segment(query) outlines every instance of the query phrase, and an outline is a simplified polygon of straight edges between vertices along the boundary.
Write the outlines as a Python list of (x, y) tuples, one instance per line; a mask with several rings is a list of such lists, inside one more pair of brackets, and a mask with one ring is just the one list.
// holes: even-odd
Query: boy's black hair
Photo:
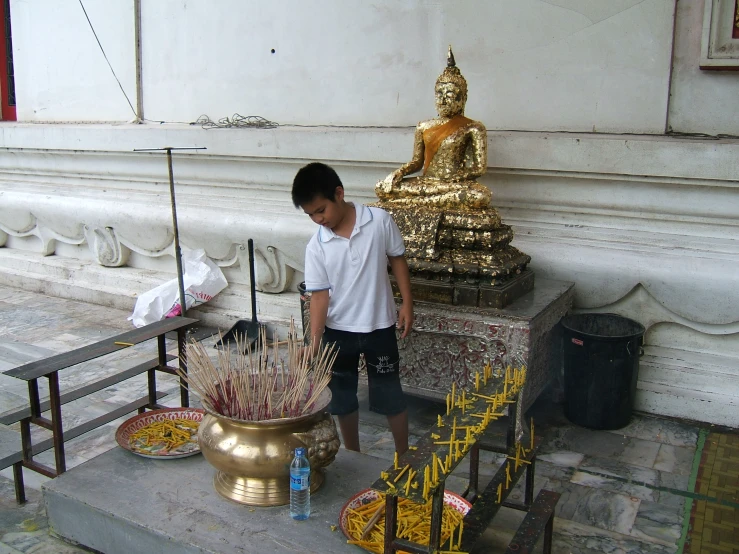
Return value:
[(337, 173), (328, 165), (318, 162), (314, 162), (305, 166), (299, 170), (294, 179), (292, 189), (292, 200), (296, 208), (312, 201), (319, 196), (325, 197), (328, 201), (334, 201), (336, 188), (343, 185)]

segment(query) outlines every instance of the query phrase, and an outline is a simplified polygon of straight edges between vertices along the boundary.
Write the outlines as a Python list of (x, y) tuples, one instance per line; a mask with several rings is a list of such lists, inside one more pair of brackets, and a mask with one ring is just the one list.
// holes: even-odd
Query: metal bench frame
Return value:
[[(176, 369), (167, 365), (174, 357), (167, 354), (165, 334), (175, 330), (177, 334), (179, 369), (187, 371), (185, 352), (186, 328), (199, 320), (188, 318), (174, 317), (120, 334), (71, 351), (39, 360), (8, 370), (3, 374), (24, 380), (28, 383), (29, 407), (6, 414), (0, 419), (0, 423), (5, 425), (20, 421), (21, 439), (20, 463), (12, 456), (5, 459), (5, 467), (13, 464), (17, 498), (19, 502), (24, 498), (22, 466), (52, 478), (66, 471), (64, 443), (133, 411), (141, 413), (147, 409), (163, 408), (157, 401), (165, 394), (156, 390), (156, 371), (176, 375)], [(159, 347), (157, 358), (66, 393), (60, 394), (58, 372), (69, 367), (115, 352), (155, 338)], [(61, 408), (63, 404), (83, 397), (145, 372), (148, 379), (148, 390), (146, 395), (102, 416), (63, 432)], [(52, 431), (53, 438), (34, 444), (31, 437), (31, 423)], [(34, 456), (52, 448), (55, 454), (55, 468), (50, 467), (33, 460)], [(49, 380), (49, 399), (42, 402), (39, 397), (38, 381), (41, 377)], [(181, 379), (181, 406), (189, 407), (189, 392), (185, 381)], [(46, 411), (50, 411), (50, 419), (41, 415)]]

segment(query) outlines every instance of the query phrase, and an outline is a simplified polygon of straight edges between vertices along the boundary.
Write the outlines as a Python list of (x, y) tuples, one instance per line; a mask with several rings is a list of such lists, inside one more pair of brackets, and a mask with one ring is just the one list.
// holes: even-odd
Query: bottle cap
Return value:
[(303, 447), (299, 447), (295, 449), (295, 456), (306, 456), (306, 449)]

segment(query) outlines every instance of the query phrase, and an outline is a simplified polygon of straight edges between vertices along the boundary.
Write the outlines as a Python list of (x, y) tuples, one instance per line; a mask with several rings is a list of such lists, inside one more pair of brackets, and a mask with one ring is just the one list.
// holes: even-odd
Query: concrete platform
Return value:
[(212, 482), (214, 470), (201, 455), (178, 460), (160, 461), (142, 458), (117, 448), (71, 470), (46, 484), (43, 489), (51, 531), (67, 539), (107, 554), (155, 553), (160, 554), (302, 552), (331, 553), (352, 551), (340, 529), (333, 531), (331, 525), (338, 525), (339, 510), (351, 496), (370, 485), (388, 465), (388, 461), (368, 455), (341, 450), (327, 471), (325, 485), (311, 498), (312, 512), (308, 521), (297, 522), (290, 518), (288, 507), (261, 508), (239, 505), (223, 498), (215, 492)]

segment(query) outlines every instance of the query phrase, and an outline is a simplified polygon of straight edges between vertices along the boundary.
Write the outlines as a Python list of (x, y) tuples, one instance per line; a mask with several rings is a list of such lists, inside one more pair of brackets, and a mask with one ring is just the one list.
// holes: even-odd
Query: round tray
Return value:
[[(352, 496), (344, 505), (341, 509), (339, 516), (339, 525), (342, 531), (348, 539), (353, 540), (357, 538), (350, 535), (346, 527), (348, 512), (349, 509), (354, 509), (371, 502), (377, 499), (381, 495), (377, 491), (370, 489), (366, 489)], [(464, 516), (472, 508), (472, 504), (457, 494), (447, 490), (444, 490), (444, 504), (449, 505)]]
[[(116, 432), (116, 440), (121, 447), (139, 456), (155, 459), (176, 459), (191, 456), (200, 453), (200, 449), (197, 445), (193, 450), (186, 452), (167, 452), (159, 454), (141, 452), (132, 448), (129, 443), (130, 435), (152, 423), (161, 421), (179, 419), (188, 419), (200, 423), (205, 415), (204, 410), (195, 408), (169, 408), (163, 409), (155, 410), (139, 414), (129, 419), (119, 426)], [(197, 441), (197, 432), (194, 436), (195, 442)]]

